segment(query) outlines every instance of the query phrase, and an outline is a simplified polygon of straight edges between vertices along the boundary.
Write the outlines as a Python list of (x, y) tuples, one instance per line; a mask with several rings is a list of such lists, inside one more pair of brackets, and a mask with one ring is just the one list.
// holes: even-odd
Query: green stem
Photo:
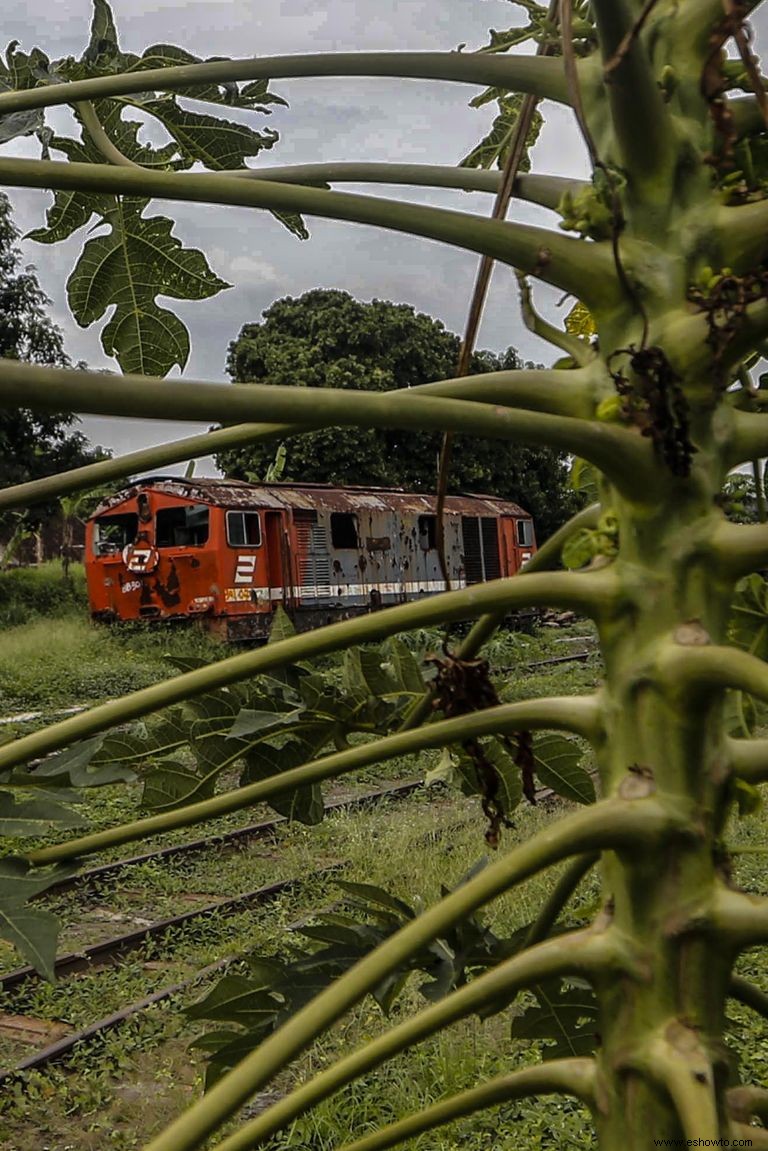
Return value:
[[(312, 430), (312, 425), (291, 424), (239, 424), (132, 453), (0, 490), (0, 511), (24, 507), (74, 491), (96, 487), (107, 481), (209, 454), (230, 447), (297, 435)], [(438, 395), (450, 398), (470, 398), (474, 400), (587, 419), (593, 406), (588, 380), (577, 372), (561, 373), (557, 371), (506, 371), (443, 381), (401, 390), (403, 395)]]
[[(402, 966), (421, 948), (497, 896), (546, 867), (576, 853), (627, 844), (634, 850), (649, 851), (654, 838), (671, 833), (676, 823), (682, 831), (685, 815), (650, 798), (633, 801), (609, 800), (562, 819), (514, 849), (405, 926), (312, 1000), (223, 1078), (208, 1093), (151, 1142), (145, 1151), (191, 1151), (240, 1107), (256, 1091), (369, 992), (393, 970)], [(557, 939), (541, 945), (542, 950), (557, 945)], [(474, 984), (462, 990), (469, 994)], [(514, 957), (522, 963), (526, 956)]]
[(583, 879), (598, 861), (599, 855), (594, 852), (574, 858), (570, 863), (541, 908), (526, 937), (524, 947), (529, 948), (545, 939), (549, 934), (560, 914)]
[(0, 747), (0, 770), (40, 757), (101, 731), (276, 668), (358, 644), (376, 641), (409, 629), (475, 617), (492, 609), (510, 611), (523, 606), (564, 606), (591, 616), (611, 609), (615, 591), (614, 577), (609, 570), (585, 573), (540, 573), (489, 582), (339, 622), (237, 655), (156, 684), (71, 717)]
[(755, 96), (728, 98), (726, 105), (732, 120), (738, 138), (742, 139), (752, 135), (761, 134), (765, 129), (765, 124), (760, 106)]
[(729, 739), (728, 743), (732, 767), (735, 774), (742, 779), (751, 783), (759, 783), (768, 781), (768, 739)]
[(711, 539), (711, 552), (720, 574), (734, 581), (763, 567), (768, 563), (768, 527), (762, 524), (733, 524), (724, 520), (718, 526)]
[[(223, 173), (237, 178), (271, 180), (283, 183), (313, 184), (324, 183), (373, 183), (447, 188), (496, 194), (502, 183), (501, 172), (455, 166), (374, 162), (329, 162), (323, 163), (227, 170)], [(518, 198), (555, 211), (566, 193), (576, 196), (588, 186), (583, 181), (557, 176), (533, 174), (521, 174), (515, 181), (513, 195)]]
[(511, 733), (522, 730), (568, 730), (588, 739), (594, 738), (599, 724), (599, 709), (596, 698), (587, 696), (545, 699), (507, 704), (432, 724), (426, 727), (401, 732), (322, 757), (264, 780), (173, 810), (33, 851), (26, 858), (36, 867), (69, 860), (158, 834), (193, 825), (252, 806), (299, 787), (321, 782), (394, 757), (411, 755), (428, 748), (447, 746), (465, 739), (500, 732)]
[(665, 104), (641, 37), (631, 37), (636, 15), (626, 0), (593, 0), (594, 17), (598, 28), (614, 130), (623, 166), (629, 176), (633, 198), (638, 204), (645, 200), (653, 204), (668, 206), (667, 179), (671, 174), (677, 153), (671, 127), (669, 111)]
[(753, 1115), (764, 1121), (768, 1120), (768, 1089), (752, 1086), (743, 1086), (729, 1089), (726, 1096), (731, 1114), (747, 1123)]
[[(552, 1061), (495, 1078), (479, 1087), (462, 1092), (363, 1138), (343, 1145), (340, 1151), (382, 1151), (426, 1131), (434, 1130), (461, 1117), (519, 1098), (555, 1093), (574, 1096), (589, 1104), (594, 1105), (595, 1085), (595, 1062), (587, 1057)], [(227, 1151), (225, 1142), (216, 1151)]]
[(729, 987), (729, 996), (747, 1007), (768, 1020), (768, 994), (743, 977), (736, 975), (732, 975)]
[[(594, 975), (596, 971), (618, 966), (619, 957), (609, 937), (580, 932), (554, 940), (507, 960), (433, 1006), (429, 1007), (342, 1059), (301, 1086), (217, 1145), (214, 1151), (247, 1151), (261, 1144), (310, 1108), (389, 1059), (451, 1024), (479, 1010), (503, 996), (506, 1001), (518, 990), (547, 978), (578, 972)], [(484, 1089), (480, 1088), (444, 1102), (379, 1131), (347, 1147), (347, 1151), (389, 1147), (411, 1134), (435, 1128), (461, 1112), (452, 1110), (459, 1100), (480, 1099)], [(528, 1071), (546, 1072), (551, 1063)], [(439, 1114), (447, 1117), (433, 1121)], [(518, 1075), (506, 1078), (518, 1080)], [(592, 1059), (583, 1062), (593, 1065)]]
[(137, 375), (125, 375), (122, 389), (106, 389), (97, 373), (42, 367), (4, 358), (0, 363), (0, 407), (26, 407), (39, 411), (71, 410), (82, 413), (156, 419), (223, 420), (235, 422), (254, 419), (270, 423), (291, 422), (340, 426), (397, 427), (425, 430), (442, 429), (496, 439), (508, 439), (545, 443), (560, 450), (575, 452), (594, 463), (623, 490), (641, 500), (650, 498), (661, 482), (648, 441), (628, 430), (588, 420), (426, 395), (413, 395), (413, 389), (379, 393), (340, 389), (251, 384), (228, 387), (214, 384), (162, 382)]
[(561, 103), (568, 102), (560, 60), (522, 56), (495, 57), (477, 53), (437, 52), (349, 52), (340, 53), (302, 54), (220, 61), (152, 69), (137, 69), (119, 74), (35, 88), (0, 93), (0, 116), (15, 112), (149, 91), (169, 91), (226, 82), (316, 77), (358, 76), (451, 81), (527, 92)]
[(526, 277), (518, 272), (517, 278), (520, 289), (521, 308), (524, 324), (532, 333), (559, 349), (572, 358), (577, 365), (584, 368), (595, 360), (597, 353), (589, 344), (563, 330), (556, 328), (537, 313), (533, 305), (531, 291)]
[[(733, 410), (730, 417), (733, 423), (733, 430), (726, 461), (729, 469), (756, 458), (764, 458), (768, 453), (768, 411), (749, 411)], [(758, 408), (764, 407), (764, 396), (749, 397), (749, 403)], [(765, 314), (768, 323), (768, 307)]]
[[(591, 308), (608, 305), (617, 299), (618, 287), (609, 244), (582, 241), (543, 228), (480, 217), (473, 214), (376, 197), (217, 174), (187, 174), (131, 169), (109, 165), (11, 158), (0, 160), (0, 184), (55, 190), (142, 197), (287, 211), (375, 226), (438, 241), (497, 259), (518, 268), (581, 298)], [(55, 91), (58, 85), (43, 90)]]
[(713, 1086), (713, 1071), (711, 1062), (693, 1030), (679, 1023), (673, 1023), (666, 1034), (652, 1043), (646, 1074), (668, 1093), (675, 1107), (683, 1134), (690, 1145), (696, 1145), (697, 1140), (707, 1141), (702, 1144), (718, 1146), (721, 1132)]
[(110, 138), (104, 129), (100, 121), (93, 105), (90, 101), (84, 101), (77, 104), (76, 107), (85, 128), (95, 145), (107, 161), (117, 166), (144, 170), (141, 166), (123, 154)]
[(692, 697), (715, 690), (734, 688), (743, 690), (768, 703), (768, 667), (763, 661), (748, 653), (731, 647), (716, 645), (697, 646), (685, 644), (664, 643), (660, 649), (658, 663), (660, 676), (673, 696), (680, 698)]
[(756, 268), (763, 262), (768, 254), (768, 201), (760, 200), (753, 203), (719, 207), (715, 219), (715, 233), (714, 238), (722, 253), (723, 264), (741, 272)]
[(758, 517), (760, 524), (765, 525), (768, 520), (768, 510), (766, 507), (766, 497), (760, 473), (760, 460), (755, 458), (752, 462), (753, 480), (755, 487)]
[(761, 1128), (757, 1128), (749, 1124), (732, 1123), (729, 1130), (733, 1146), (749, 1147), (753, 1151), (768, 1151), (768, 1132)]
[(716, 887), (709, 921), (724, 945), (742, 949), (768, 941), (768, 898), (751, 895), (722, 887)]
[(22, 508), (51, 500), (67, 493), (95, 488), (107, 482), (182, 461), (198, 458), (223, 449), (280, 438), (297, 433), (296, 425), (241, 424), (141, 450), (28, 482), (0, 489), (0, 511)]
[[(596, 528), (600, 513), (600, 506), (595, 504), (579, 512), (549, 538), (525, 564), (525, 572), (529, 574), (551, 570), (558, 565), (563, 546), (574, 533), (584, 528)], [(456, 653), (459, 659), (472, 660), (504, 620), (503, 614), (491, 613), (477, 620), (466, 637), (460, 644)], [(435, 692), (431, 687), (419, 703), (409, 714), (401, 730), (406, 730), (418, 726), (426, 720), (430, 714)]]
[[(225, 448), (302, 434), (312, 430), (312, 425), (280, 424), (240, 424), (146, 449), (117, 458), (82, 467), (0, 490), (0, 510), (24, 507), (74, 491), (95, 487), (106, 481), (205, 455)], [(569, 372), (567, 380), (562, 378), (564, 374), (554, 371), (504, 371), (422, 385), (402, 391), (403, 395), (438, 395), (527, 408), (532, 410), (587, 419), (593, 407), (589, 382), (577, 372)]]

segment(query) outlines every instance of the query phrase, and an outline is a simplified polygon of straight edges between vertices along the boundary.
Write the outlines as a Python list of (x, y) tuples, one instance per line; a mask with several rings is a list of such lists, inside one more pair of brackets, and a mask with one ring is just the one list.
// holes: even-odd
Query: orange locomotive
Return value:
[[(87, 524), (85, 563), (92, 616), (103, 621), (203, 618), (209, 628), (232, 640), (266, 637), (277, 604), (284, 606), (300, 630), (444, 590), (435, 539), (435, 497), (381, 488), (342, 488), (305, 484), (249, 484), (233, 480), (148, 477), (103, 501)], [(536, 549), (532, 518), (514, 503), (487, 496), (448, 496), (444, 514), (446, 555), (453, 588), (513, 574)]]

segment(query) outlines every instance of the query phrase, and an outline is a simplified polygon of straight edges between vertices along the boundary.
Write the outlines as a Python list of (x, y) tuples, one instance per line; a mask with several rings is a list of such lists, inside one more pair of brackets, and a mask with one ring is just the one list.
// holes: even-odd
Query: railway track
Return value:
[[(161, 938), (168, 931), (211, 916), (233, 914), (247, 907), (263, 903), (296, 885), (300, 881), (293, 877), (226, 899), (218, 900), (172, 917), (167, 917), (94, 945), (57, 957), (53, 969), (57, 977), (94, 968), (124, 955), (151, 940)], [(114, 877), (139, 864), (168, 859), (250, 839), (269, 837), (287, 819), (278, 817), (219, 836), (198, 840), (119, 861), (85, 871), (47, 889), (40, 898), (45, 898), (53, 892)], [(356, 796), (334, 801), (325, 806), (326, 814), (346, 810), (353, 810), (389, 799), (405, 798), (423, 785), (423, 781), (415, 779)], [(8, 993), (30, 980), (41, 978), (36, 968), (26, 965), (0, 976), (0, 993)], [(315, 875), (338, 867), (339, 863), (318, 870)]]
[[(165, 918), (85, 948), (60, 956), (55, 963), (55, 975), (64, 977), (81, 972), (90, 972), (117, 963), (123, 956), (153, 940), (160, 940), (173, 930), (210, 917), (233, 915), (246, 908), (264, 906), (282, 894), (301, 887), (303, 877), (290, 877), (231, 898), (219, 900), (172, 917)], [(141, 865), (169, 861), (216, 849), (234, 849), (255, 840), (272, 838), (287, 820), (278, 816), (224, 833), (148, 852), (87, 869), (48, 889), (41, 898), (73, 888), (84, 889), (115, 880)], [(168, 1000), (220, 973), (238, 960), (239, 956), (231, 956), (204, 967), (187, 978), (160, 989), (79, 1030), (61, 1038), (0, 1073), (0, 1085), (27, 1071), (41, 1068), (64, 1058), (80, 1044), (106, 1033), (157, 1004)], [(364, 807), (390, 799), (405, 798), (424, 784), (421, 780), (411, 780), (356, 796), (338, 799), (326, 805), (326, 813)], [(497, 671), (525, 671), (586, 660), (595, 653), (594, 647), (569, 654), (509, 667), (498, 667)], [(0, 976), (0, 992), (7, 996), (40, 976), (33, 967), (21, 967)], [(329, 873), (344, 865), (342, 860), (318, 869), (314, 875)], [(537, 800), (544, 801), (555, 796), (550, 788), (540, 788), (536, 794)], [(29, 721), (37, 717), (28, 712), (22, 720)]]
[[(212, 916), (232, 915), (246, 909), (265, 905), (282, 894), (300, 888), (306, 878), (294, 876), (233, 897), (216, 901), (176, 916), (161, 919), (138, 929), (58, 957), (54, 966), (56, 977), (64, 977), (85, 971), (94, 971), (117, 962), (130, 952), (144, 946), (149, 940), (160, 940), (173, 930)], [(77, 1044), (111, 1030), (130, 1018), (223, 970), (240, 957), (234, 956), (219, 961), (195, 973), (187, 979), (164, 988), (43, 1048), (12, 1068), (0, 1070), (0, 1085), (21, 1072), (41, 1067), (65, 1057)], [(250, 839), (268, 837), (281, 825), (288, 822), (283, 816), (229, 833), (122, 860), (86, 871), (62, 883), (57, 889), (112, 878), (140, 863), (198, 852), (225, 843), (231, 844)], [(423, 780), (411, 780), (359, 795), (334, 801), (326, 805), (326, 813), (358, 809), (392, 799), (406, 798), (423, 785)], [(34, 967), (23, 966), (0, 976), (0, 993), (7, 996), (41, 977)], [(314, 870), (313, 876), (331, 874), (344, 864), (342, 860)]]
[[(245, 908), (265, 905), (282, 894), (301, 887), (305, 878), (294, 876), (256, 889), (247, 893), (150, 924), (146, 927), (114, 937), (101, 943), (58, 957), (55, 966), (56, 976), (68, 976), (78, 972), (96, 970), (117, 961), (127, 953), (142, 946), (150, 939), (161, 939), (167, 932), (199, 919), (216, 915), (231, 915)], [(234, 955), (222, 959), (109, 1015), (55, 1041), (10, 1068), (0, 1070), (0, 1085), (28, 1071), (39, 1069), (63, 1059), (81, 1043), (94, 1039), (112, 1030), (156, 1004), (166, 1001), (224, 971), (241, 958)], [(169, 852), (178, 855), (186, 850), (199, 851), (226, 838), (214, 836), (210, 841), (201, 840), (92, 869), (75, 878), (85, 883), (151, 859), (167, 858)], [(352, 810), (393, 798), (406, 798), (423, 785), (422, 781), (413, 780), (326, 805), (326, 812)], [(40, 976), (33, 967), (21, 967), (0, 977), (0, 992), (7, 995)], [(267, 836), (286, 820), (280, 817), (229, 833), (226, 839)], [(339, 860), (318, 869), (313, 875), (330, 874), (344, 866), (345, 861)], [(538, 802), (556, 797), (551, 788), (539, 788), (535, 794)], [(285, 930), (291, 930), (303, 924), (310, 915), (289, 924)], [(437, 833), (433, 830), (427, 835), (434, 840)]]

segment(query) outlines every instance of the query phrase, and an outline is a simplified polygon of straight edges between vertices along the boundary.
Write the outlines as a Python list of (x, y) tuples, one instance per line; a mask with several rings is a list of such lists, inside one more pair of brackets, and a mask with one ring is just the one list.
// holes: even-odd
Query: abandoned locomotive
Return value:
[[(86, 536), (86, 571), (92, 616), (102, 620), (162, 620), (198, 617), (225, 639), (240, 640), (266, 636), (277, 605), (283, 605), (300, 630), (444, 590), (436, 543), (435, 497), (396, 490), (285, 483), (256, 485), (233, 480), (148, 477), (105, 499), (88, 522)], [(536, 548), (532, 518), (516, 504), (487, 496), (448, 496), (444, 512), (445, 547), (451, 585), (457, 587), (514, 574)]]

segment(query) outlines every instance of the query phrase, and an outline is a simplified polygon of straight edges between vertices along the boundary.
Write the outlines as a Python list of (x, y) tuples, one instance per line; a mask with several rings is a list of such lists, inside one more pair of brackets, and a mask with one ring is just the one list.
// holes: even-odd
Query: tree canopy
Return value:
[[(451, 377), (455, 373), (460, 341), (442, 322), (407, 305), (378, 300), (363, 303), (340, 289), (315, 289), (300, 296), (280, 298), (263, 313), (263, 322), (246, 324), (229, 348), (227, 367), (233, 381), (380, 391), (413, 386)], [(434, 492), (441, 433), (372, 429), (324, 429), (289, 440), (281, 479), (296, 481), (395, 486)], [(449, 491), (487, 492), (517, 502), (533, 514), (540, 540), (545, 538), (575, 512), (578, 498), (568, 488), (565, 455), (548, 448), (458, 438), (454, 442)], [(220, 453), (216, 461), (229, 477), (256, 480), (263, 478), (274, 455), (274, 444), (256, 444)], [(477, 373), (526, 367), (512, 346), (500, 355), (484, 350), (473, 355), (471, 371)]]
[[(45, 311), (51, 302), (42, 290), (33, 267), (21, 267), (21, 254), (17, 246), (19, 233), (12, 220), (11, 205), (6, 195), (0, 193), (0, 357), (62, 367), (72, 366), (64, 347), (62, 333)], [(17, 484), (105, 458), (106, 454), (101, 448), (91, 448), (85, 435), (74, 428), (77, 418), (70, 413), (43, 414), (21, 409), (0, 411), (0, 486)], [(43, 520), (53, 509), (36, 507), (33, 519)]]

